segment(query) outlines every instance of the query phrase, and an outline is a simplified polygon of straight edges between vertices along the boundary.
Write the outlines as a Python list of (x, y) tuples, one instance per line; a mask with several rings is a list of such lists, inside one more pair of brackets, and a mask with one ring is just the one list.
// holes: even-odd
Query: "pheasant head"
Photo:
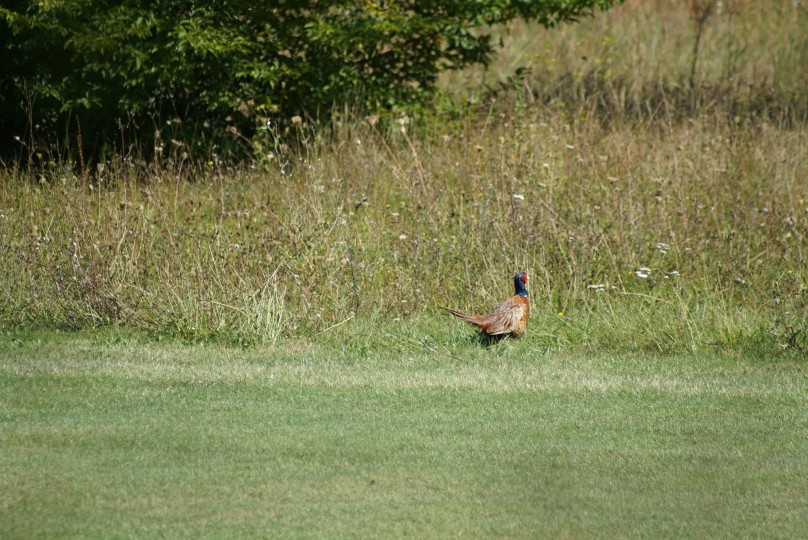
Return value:
[(515, 294), (524, 297), (528, 297), (528, 293), (526, 287), (529, 278), (526, 272), (522, 272), (516, 274), (514, 278)]

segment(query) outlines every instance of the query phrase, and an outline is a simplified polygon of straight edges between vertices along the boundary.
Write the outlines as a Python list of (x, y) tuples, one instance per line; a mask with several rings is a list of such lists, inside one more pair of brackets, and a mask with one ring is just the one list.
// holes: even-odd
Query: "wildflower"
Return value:
[(679, 271), (673, 270), (664, 275), (664, 279), (668, 279), (672, 277), (676, 277), (680, 275)]
[(302, 123), (302, 118), (298, 115), (296, 115), (292, 117), (291, 120), (294, 125), (297, 125)]
[(575, 149), (575, 146), (571, 145), (572, 144), (567, 144), (566, 147), (567, 149), (571, 150)]
[(640, 278), (643, 279), (647, 279), (651, 273), (651, 269), (650, 269), (646, 267), (640, 267), (635, 270), (635, 275)]
[(21, 140), (20, 136), (16, 135), (18, 136), (14, 136), (15, 141), (19, 141)]
[(406, 234), (403, 234), (399, 235), (399, 240), (403, 241), (406, 240), (407, 240), (408, 236)]
[(526, 198), (522, 195), (520, 194), (513, 194), (513, 199), (517, 201), (522, 201)]
[(558, 317), (564, 317), (564, 315), (565, 315), (563, 311), (561, 311), (557, 313)]
[(665, 255), (669, 249), (669, 245), (665, 243), (657, 243), (655, 247), (655, 249), (659, 251), (662, 255)]
[(550, 164), (548, 163), (543, 163), (542, 167), (549, 170), (550, 166)]
[(587, 289), (597, 291), (604, 291), (605, 289), (605, 285), (603, 284), (589, 284), (588, 286), (587, 284)]

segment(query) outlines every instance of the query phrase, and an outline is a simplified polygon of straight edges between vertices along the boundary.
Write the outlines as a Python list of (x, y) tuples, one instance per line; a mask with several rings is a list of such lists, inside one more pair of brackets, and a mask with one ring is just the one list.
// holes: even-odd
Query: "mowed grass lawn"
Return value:
[(803, 357), (743, 358), (720, 355), (677, 356), (548, 354), (535, 351), (529, 339), (487, 350), (467, 343), (445, 349), (352, 350), (314, 344), (257, 349), (163, 343), (106, 333), (0, 335), (0, 537), (453, 537), (805, 537), (808, 533), (808, 371)]

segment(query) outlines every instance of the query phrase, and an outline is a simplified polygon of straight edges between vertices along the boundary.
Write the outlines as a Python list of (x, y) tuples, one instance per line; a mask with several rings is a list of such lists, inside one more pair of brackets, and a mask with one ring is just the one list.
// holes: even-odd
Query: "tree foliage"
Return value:
[(285, 119), (297, 114), (317, 117), (337, 105), (348, 104), (371, 113), (424, 103), (433, 90), (440, 71), (490, 61), (493, 43), (484, 28), (519, 17), (535, 19), (547, 26), (574, 20), (610, 6), (616, 0), (411, 0), (407, 1), (339, 0), (281, 0), (272, 2), (171, 0), (109, 2), (102, 0), (3, 0), (0, 17), (0, 154), (14, 154), (13, 136), (32, 141), (39, 128), (64, 145), (81, 132), (85, 148), (94, 151), (152, 137), (155, 131), (200, 148), (238, 152), (259, 124), (259, 119), (269, 116)]

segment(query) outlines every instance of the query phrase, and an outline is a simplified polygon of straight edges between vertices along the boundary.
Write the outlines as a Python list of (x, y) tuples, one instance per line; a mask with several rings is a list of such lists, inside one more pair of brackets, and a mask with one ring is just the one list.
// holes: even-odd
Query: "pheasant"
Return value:
[(467, 314), (453, 309), (446, 309), (452, 314), (465, 321), (478, 327), (486, 337), (501, 338), (507, 336), (518, 338), (524, 333), (528, 322), (530, 305), (526, 285), (528, 281), (528, 274), (523, 272), (514, 276), (515, 295), (497, 306), (491, 313), (484, 315)]

